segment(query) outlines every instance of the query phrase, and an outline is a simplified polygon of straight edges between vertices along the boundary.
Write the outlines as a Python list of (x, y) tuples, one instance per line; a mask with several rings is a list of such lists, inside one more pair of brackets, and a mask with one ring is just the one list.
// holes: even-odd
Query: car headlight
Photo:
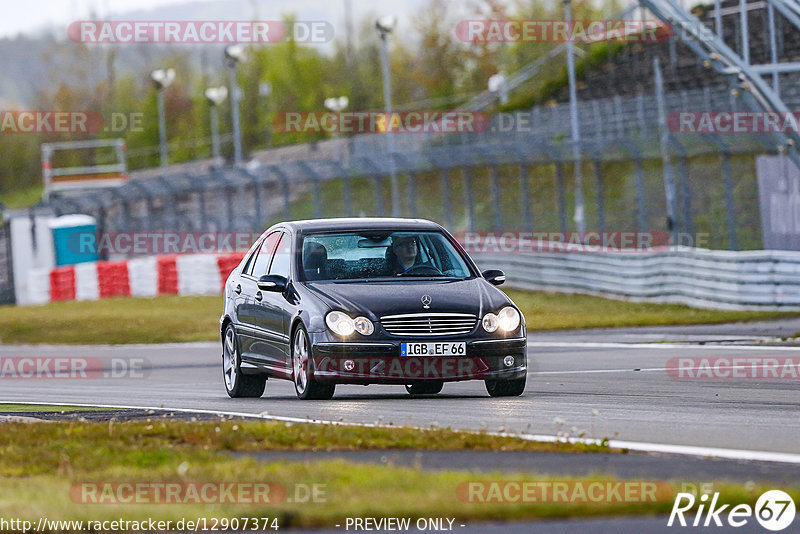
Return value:
[(372, 322), (366, 317), (361, 316), (354, 319), (355, 330), (359, 333), (366, 336), (371, 335), (374, 331), (374, 326)]
[(374, 325), (368, 318), (360, 316), (354, 320), (345, 313), (338, 311), (332, 311), (326, 315), (326, 323), (331, 331), (343, 337), (347, 337), (356, 332), (366, 336), (371, 335), (374, 331)]
[(498, 316), (492, 313), (487, 313), (484, 317), (482, 321), (483, 328), (488, 332), (495, 332), (498, 327)]
[(492, 333), (499, 329), (505, 332), (510, 332), (515, 330), (519, 327), (521, 320), (519, 312), (513, 307), (507, 306), (499, 311), (497, 314), (492, 313), (488, 313), (483, 317), (482, 324), (485, 331)]
[(498, 321), (500, 329), (506, 332), (510, 332), (515, 330), (519, 327), (521, 320), (520, 314), (514, 307), (508, 306), (498, 312)]

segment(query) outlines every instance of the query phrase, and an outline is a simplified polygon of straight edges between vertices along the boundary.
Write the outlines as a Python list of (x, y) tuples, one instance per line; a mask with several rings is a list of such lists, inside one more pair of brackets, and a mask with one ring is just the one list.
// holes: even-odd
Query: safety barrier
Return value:
[[(482, 268), (498, 268), (506, 271), (509, 288), (588, 294), (629, 300), (684, 304), (696, 307), (723, 309), (800, 310), (800, 252), (776, 251), (717, 251), (689, 248), (675, 248), (660, 252), (578, 253), (513, 253), (471, 252), (472, 256)], [(136, 258), (125, 261), (86, 263), (30, 273), (31, 302), (36, 303), (65, 300), (93, 300), (115, 296), (220, 295), (225, 279), (241, 260), (244, 253), (222, 255), (202, 254)]]
[(29, 302), (33, 304), (70, 300), (92, 300), (122, 296), (152, 297), (162, 295), (220, 295), (225, 279), (242, 259), (245, 252), (221, 255), (207, 254), (147, 257), (120, 261), (104, 261), (85, 263), (45, 270), (35, 270), (30, 273), (30, 289)]
[(504, 253), (488, 252), (472, 253), (473, 258), (484, 268), (497, 268), (506, 271), (509, 286), (522, 289), (588, 294), (629, 300), (687, 304), (694, 307), (737, 310), (800, 310), (800, 252), (778, 251), (722, 251), (677, 247), (665, 251), (640, 253), (633, 252), (607, 253)]

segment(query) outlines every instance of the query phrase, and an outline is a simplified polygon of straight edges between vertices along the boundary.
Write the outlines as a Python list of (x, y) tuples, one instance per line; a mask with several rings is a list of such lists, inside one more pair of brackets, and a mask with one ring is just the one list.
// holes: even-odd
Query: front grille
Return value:
[(403, 336), (437, 336), (467, 334), (473, 330), (478, 320), (476, 316), (471, 314), (441, 313), (422, 313), (418, 314), (393, 315), (381, 317), (380, 321), (386, 331), (392, 335)]

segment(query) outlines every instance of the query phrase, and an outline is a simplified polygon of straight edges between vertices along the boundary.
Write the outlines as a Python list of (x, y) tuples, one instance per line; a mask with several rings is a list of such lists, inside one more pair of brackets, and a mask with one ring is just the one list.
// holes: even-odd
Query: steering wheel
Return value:
[(402, 273), (399, 274), (404, 275), (409, 275), (413, 274), (422, 275), (442, 275), (442, 272), (434, 266), (423, 264), (419, 264), (411, 267)]

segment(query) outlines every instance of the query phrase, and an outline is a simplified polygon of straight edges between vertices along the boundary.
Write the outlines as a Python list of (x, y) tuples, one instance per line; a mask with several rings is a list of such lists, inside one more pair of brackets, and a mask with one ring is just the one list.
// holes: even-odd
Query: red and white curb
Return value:
[(81, 300), (96, 300), (104, 298), (125, 296), (142, 297), (153, 297), (163, 295), (219, 295), (222, 291), (222, 287), (229, 274), (240, 263), (244, 252), (220, 255), (210, 254), (175, 255), (138, 258), (119, 261), (101, 261), (47, 269), (33, 270), (29, 275), (29, 301), (32, 305), (58, 301)]

